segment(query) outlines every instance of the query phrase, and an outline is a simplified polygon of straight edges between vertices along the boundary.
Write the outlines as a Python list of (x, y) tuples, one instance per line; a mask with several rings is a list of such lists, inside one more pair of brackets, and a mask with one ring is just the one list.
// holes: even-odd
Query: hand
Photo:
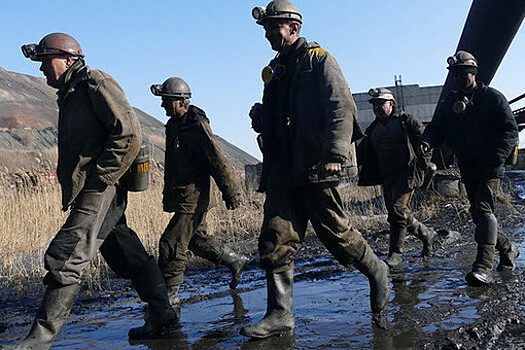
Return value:
[(431, 149), (430, 146), (427, 142), (423, 141), (421, 141), (418, 146), (417, 151), (419, 156), (423, 156), (430, 152)]
[(321, 180), (326, 178), (327, 177), (336, 175), (340, 173), (342, 169), (342, 167), (341, 163), (334, 162), (330, 163), (322, 163), (319, 169), (319, 179)]
[(251, 108), (249, 114), (248, 114), (251, 119), (251, 127), (256, 131), (260, 132), (262, 127), (262, 109), (263, 105), (261, 103), (257, 102)]
[(242, 195), (238, 194), (225, 200), (225, 203), (228, 210), (234, 210), (240, 206), (241, 202), (241, 196)]

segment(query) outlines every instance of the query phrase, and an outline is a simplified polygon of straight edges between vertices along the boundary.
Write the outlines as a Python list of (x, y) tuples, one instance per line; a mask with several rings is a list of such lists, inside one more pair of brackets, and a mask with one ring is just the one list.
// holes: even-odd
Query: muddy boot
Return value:
[(478, 244), (478, 251), (475, 263), (474, 263), (472, 271), (467, 274), (465, 278), (467, 282), (470, 286), (479, 286), (491, 284), (493, 282), (492, 277), (492, 272), (495, 253), (495, 246), (487, 244)]
[(229, 268), (232, 274), (232, 279), (229, 285), (230, 289), (235, 289), (241, 280), (243, 271), (249, 261), (249, 258), (243, 255), (238, 254), (228, 247), (224, 246), (222, 252), (221, 259), (220, 263), (224, 265)]
[(390, 230), (389, 243), (389, 256), (385, 259), (385, 263), (390, 267), (394, 267), (399, 265), (402, 261), (402, 256), (406, 234), (407, 230), (406, 227), (400, 227), (397, 225), (391, 224)]
[(428, 227), (414, 218), (412, 218), (408, 227), (407, 228), (408, 232), (416, 237), (422, 241), (423, 247), (421, 254), (422, 257), (426, 257), (430, 256), (433, 250), (433, 246), (434, 240), (436, 236), (436, 232), (432, 229)]
[(402, 255), (399, 253), (392, 252), (394, 253), (390, 253), (389, 255), (384, 261), (388, 266), (388, 267), (392, 268), (397, 266), (401, 264), (402, 262)]
[(143, 267), (132, 278), (133, 285), (142, 300), (148, 303), (149, 311), (148, 316), (143, 326), (131, 329), (128, 334), (128, 337), (133, 340), (146, 339), (155, 339), (165, 337), (173, 328), (178, 326), (178, 318), (176, 313), (171, 306), (168, 297), (166, 285), (162, 274), (155, 260), (152, 258), (143, 265)]
[(294, 322), (292, 309), (293, 291), (293, 269), (278, 273), (267, 273), (267, 312), (262, 320), (255, 324), (241, 328), (240, 334), (248, 337), (261, 339), (293, 331), (294, 327)]
[(475, 236), (476, 242), (478, 243), (476, 260), (473, 265), (472, 271), (465, 276), (467, 283), (471, 286), (480, 286), (489, 284), (493, 282), (492, 277), (492, 271), (494, 266), (495, 254), (495, 249), (497, 241), (497, 234), (498, 227), (496, 217), (491, 213), (481, 213), (476, 216), (474, 221), (476, 225)]
[(512, 244), (511, 245), (510, 250), (505, 252), (501, 251), (500, 252), (500, 261), (497, 268), (498, 271), (513, 271), (515, 268), (515, 262), (518, 257), (519, 257), (520, 253), (519, 249), (516, 245)]
[(176, 308), (180, 307), (181, 299), (180, 301), (179, 290), (180, 286), (176, 284), (176, 286), (167, 287), (168, 298), (169, 300), (170, 305), (174, 308)]
[(55, 338), (68, 316), (81, 287), (80, 284), (60, 285), (55, 282), (51, 282), (47, 288), (29, 334), (26, 339), (18, 343), (5, 347), (9, 349), (50, 349)]
[(390, 295), (390, 291), (388, 279), (389, 268), (384, 262), (380, 260), (367, 243), (365, 243), (365, 247), (363, 255), (361, 259), (355, 263), (355, 267), (369, 279), (370, 291), (370, 297), (371, 309), (373, 313), (379, 313), (384, 309), (388, 302)]

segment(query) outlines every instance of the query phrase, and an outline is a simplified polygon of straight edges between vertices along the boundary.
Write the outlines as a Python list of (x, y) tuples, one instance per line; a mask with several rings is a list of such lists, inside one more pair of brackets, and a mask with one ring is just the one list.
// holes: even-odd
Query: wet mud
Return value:
[[(266, 309), (266, 283), (264, 273), (258, 268), (254, 240), (243, 243), (252, 250), (252, 260), (237, 291), (229, 291), (228, 284), (231, 276), (227, 268), (211, 266), (194, 266), (188, 270), (182, 288), (181, 328), (174, 331), (170, 339), (129, 343), (127, 339), (128, 329), (143, 324), (144, 307), (127, 281), (117, 280), (108, 285), (106, 292), (94, 298), (83, 291), (72, 312), (71, 316), (55, 342), (54, 348), (81, 349), (314, 349), (332, 348), (353, 349), (524, 349), (525, 343), (525, 208), (521, 202), (511, 206), (499, 205), (497, 214), (504, 231), (514, 243), (518, 244), (522, 253), (517, 261), (517, 270), (510, 272), (494, 272), (495, 284), (485, 287), (468, 287), (464, 279), (475, 257), (472, 222), (460, 212), (455, 204), (443, 204), (442, 215), (429, 225), (439, 231), (434, 253), (430, 258), (419, 258), (420, 244), (414, 237), (408, 236), (403, 264), (390, 272), (392, 294), (384, 316), (388, 326), (386, 330), (375, 326), (369, 309), (368, 282), (357, 270), (345, 268), (338, 264), (312, 234), (308, 237), (297, 258), (294, 285), (294, 313), (296, 326), (294, 334), (253, 342), (239, 334), (240, 327), (262, 319)], [(24, 337), (27, 333), (38, 304), (38, 298), (16, 298), (7, 292), (2, 298), (3, 306), (0, 313), (0, 344), (6, 345)], [(363, 233), (381, 258), (386, 257), (388, 237), (385, 231)]]

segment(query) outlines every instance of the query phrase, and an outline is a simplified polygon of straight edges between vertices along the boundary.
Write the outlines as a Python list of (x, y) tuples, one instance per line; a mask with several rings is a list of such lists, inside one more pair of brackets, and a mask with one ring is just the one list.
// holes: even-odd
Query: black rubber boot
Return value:
[(177, 314), (170, 304), (168, 297), (166, 285), (162, 273), (152, 256), (143, 266), (141, 270), (132, 277), (133, 285), (142, 300), (148, 303), (149, 311), (148, 316), (143, 326), (131, 329), (128, 334), (128, 337), (133, 340), (152, 339), (165, 338), (175, 328), (179, 326)]
[(402, 263), (402, 255), (406, 236), (407, 228), (396, 225), (391, 224), (390, 228), (389, 243), (389, 256), (385, 259), (385, 263), (390, 267), (395, 267)]
[(417, 238), (421, 240), (423, 247), (421, 254), (421, 256), (425, 257), (430, 256), (433, 250), (433, 246), (434, 240), (436, 236), (436, 232), (432, 229), (428, 227), (414, 218), (412, 218), (408, 227), (407, 228), (408, 232), (413, 235)]
[(498, 226), (496, 218), (493, 213), (479, 213), (474, 219), (476, 225), (475, 236), (476, 242), (478, 243), (476, 260), (473, 265), (472, 271), (467, 274), (465, 278), (467, 282), (470, 286), (480, 286), (489, 284), (493, 282), (492, 277), (492, 271), (494, 266), (495, 254), (495, 249), (497, 241), (498, 230)]
[(80, 284), (60, 285), (52, 281), (47, 287), (38, 311), (29, 334), (26, 339), (18, 343), (6, 347), (6, 349), (50, 349), (54, 340), (62, 326), (67, 319), (76, 299), (81, 287)]
[(280, 273), (267, 273), (267, 311), (263, 319), (257, 323), (241, 328), (240, 334), (248, 337), (260, 339), (291, 332), (294, 328), (294, 321), (292, 309), (293, 293), (293, 269)]
[(495, 245), (485, 244), (478, 244), (478, 251), (475, 263), (474, 263), (472, 271), (467, 274), (465, 278), (467, 282), (470, 286), (479, 286), (491, 284), (493, 282), (492, 275), (492, 271), (495, 252)]
[(518, 247), (510, 242), (508, 238), (498, 226), (498, 232), (496, 245), (496, 249), (499, 253), (500, 261), (497, 267), (497, 271), (513, 271), (515, 268), (515, 261), (520, 254)]
[(246, 266), (249, 262), (249, 258), (243, 255), (237, 253), (231, 249), (225, 246), (222, 251), (221, 259), (221, 263), (230, 269), (232, 275), (232, 279), (228, 286), (232, 289), (235, 289), (241, 280), (243, 271)]
[(361, 259), (355, 263), (355, 267), (369, 279), (370, 291), (370, 297), (371, 309), (373, 313), (381, 313), (389, 301), (390, 293), (390, 289), (388, 279), (389, 269), (385, 262), (381, 261), (366, 242), (365, 245), (364, 252)]
[(497, 268), (498, 271), (512, 271), (516, 268), (515, 262), (518, 257), (519, 257), (520, 253), (519, 249), (516, 245), (512, 244), (511, 243), (511, 247), (509, 251), (505, 251), (505, 252), (500, 251), (500, 261)]

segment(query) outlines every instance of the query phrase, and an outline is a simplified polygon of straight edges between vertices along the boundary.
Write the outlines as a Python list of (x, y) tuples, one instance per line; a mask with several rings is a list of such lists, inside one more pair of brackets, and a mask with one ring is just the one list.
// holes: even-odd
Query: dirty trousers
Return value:
[(131, 278), (150, 258), (136, 233), (128, 227), (124, 213), (127, 205), (127, 192), (117, 186), (108, 186), (100, 184), (96, 186), (86, 185), (77, 198), (65, 223), (49, 245), (44, 257), (45, 268), (48, 272), (44, 280), (47, 284), (52, 280), (63, 285), (67, 285), (81, 282), (83, 271), (99, 250), (111, 269), (122, 278)]
[(187, 254), (188, 250), (192, 251), (195, 255), (209, 260), (217, 264), (221, 261), (222, 248), (216, 241), (212, 240), (207, 233), (206, 212), (190, 214), (176, 212), (173, 216), (160, 239), (159, 246), (159, 266), (163, 274), (168, 288), (177, 286), (182, 283), (187, 260)]
[(350, 266), (361, 259), (365, 248), (366, 242), (359, 232), (352, 227), (344, 210), (342, 200), (338, 188), (329, 184), (310, 184), (298, 188), (267, 191), (264, 207), (264, 217), (262, 229), (259, 239), (260, 267), (270, 273), (279, 273), (293, 268), (295, 256), (300, 247), (305, 235), (308, 221), (310, 221), (316, 234), (321, 241), (340, 263), (346, 266)]
[(403, 253), (404, 244), (407, 228), (412, 220), (412, 213), (410, 207), (410, 203), (414, 190), (409, 189), (406, 185), (406, 179), (393, 177), (391, 178), (386, 178), (383, 183), (383, 195), (388, 215), (387, 220), (390, 225), (390, 253)]
[(487, 230), (492, 231), (487, 227), (487, 220), (484, 220), (484, 217), (489, 216), (492, 220), (497, 221), (494, 211), (496, 196), (500, 182), (499, 178), (492, 178), (486, 179), (471, 176), (462, 179), (466, 190), (470, 205), (470, 211), (476, 226), (475, 238), (477, 243), (495, 244), (498, 251), (503, 252), (511, 251), (511, 242), (501, 229), (497, 225), (497, 232), (489, 232), (484, 234)]

